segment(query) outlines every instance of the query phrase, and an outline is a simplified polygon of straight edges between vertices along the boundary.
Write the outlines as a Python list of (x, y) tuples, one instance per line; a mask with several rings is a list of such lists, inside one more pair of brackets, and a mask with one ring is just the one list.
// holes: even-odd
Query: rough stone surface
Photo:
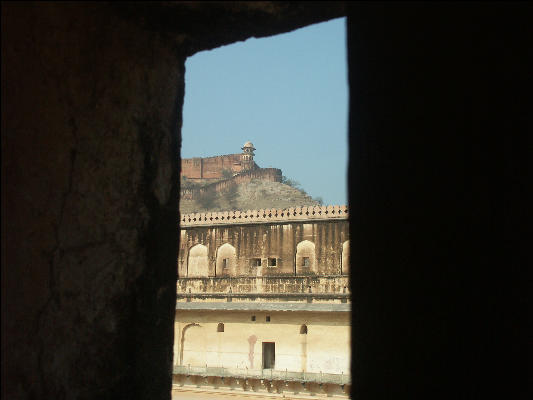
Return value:
[(510, 221), (523, 211), (513, 188), (523, 175), (514, 167), (524, 156), (515, 154), (516, 132), (523, 131), (528, 107), (521, 96), (532, 71), (525, 58), (531, 39), (531, 4), (519, 3), (401, 3), (353, 2), (349, 12), (348, 29), (350, 100), (350, 220), (353, 296), (353, 398), (362, 399), (528, 398), (523, 334), (528, 330), (519, 322), (524, 314), (525, 287), (516, 267), (525, 263), (519, 260), (520, 240)]
[[(108, 394), (120, 391), (142, 394), (144, 390), (132, 377), (142, 380), (151, 364), (170, 365), (171, 346), (163, 346), (168, 356), (150, 354), (147, 346), (150, 341), (167, 342), (173, 335), (168, 323), (173, 318), (163, 311), (172, 304), (175, 273), (164, 261), (173, 255), (177, 238), (174, 222), (177, 216), (177, 129), (180, 119), (185, 61), (164, 38), (118, 18), (101, 5), (49, 4), (3, 5), (2, 117), (3, 153), (7, 191), (4, 205), (6, 226), (9, 236), (5, 250), (3, 298), (7, 309), (5, 345), (8, 351), (6, 378), (11, 397), (88, 398), (97, 391)], [(170, 382), (165, 377), (153, 375), (161, 389), (151, 389), (154, 394), (163, 392)]]

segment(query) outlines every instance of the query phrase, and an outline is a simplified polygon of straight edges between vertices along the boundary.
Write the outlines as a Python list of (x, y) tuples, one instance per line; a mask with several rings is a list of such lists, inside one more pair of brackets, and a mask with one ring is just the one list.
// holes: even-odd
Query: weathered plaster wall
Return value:
[[(182, 229), (178, 262), (178, 272), (180, 276), (197, 275), (189, 262), (189, 253), (192, 248), (199, 244), (207, 247), (206, 259), (208, 276), (234, 276), (305, 275), (309, 274), (330, 275), (341, 274), (343, 244), (349, 237), (349, 225), (347, 220), (314, 221), (310, 219), (309, 223), (300, 222), (219, 226), (207, 227), (199, 226)], [(235, 250), (235, 258), (229, 258), (229, 268), (216, 268), (218, 258), (227, 258), (217, 252), (225, 244), (231, 245)], [(304, 266), (303, 257), (308, 257), (310, 266)], [(269, 259), (276, 259), (276, 266), (269, 266)], [(255, 265), (255, 259), (260, 259), (261, 266)]]
[(9, 399), (28, 398), (127, 398), (162, 399), (170, 397), (172, 347), (178, 234), (179, 134), (184, 88), (184, 58), (198, 51), (252, 37), (284, 32), (343, 14), (342, 7), (317, 4), (260, 2), (226, 3), (165, 2), (151, 3), (2, 3), (2, 113), (2, 395)]
[[(228, 312), (220, 313), (205, 311), (181, 311), (176, 313), (175, 337), (181, 339), (174, 342), (174, 365), (206, 366), (258, 370), (262, 368), (262, 342), (275, 342), (275, 370), (281, 370), (332, 373), (336, 374), (349, 373), (350, 361), (350, 326), (349, 313), (275, 312), (252, 311), (248, 312)], [(224, 323), (224, 332), (217, 332), (218, 323)], [(307, 325), (307, 334), (300, 333), (302, 325)], [(255, 316), (255, 321), (251, 321), (251, 316)], [(268, 315), (271, 322), (265, 321)]]

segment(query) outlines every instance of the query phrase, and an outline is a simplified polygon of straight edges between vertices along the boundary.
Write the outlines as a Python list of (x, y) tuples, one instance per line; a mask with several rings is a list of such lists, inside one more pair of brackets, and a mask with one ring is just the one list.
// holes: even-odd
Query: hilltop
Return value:
[(271, 208), (284, 208), (304, 206), (320, 205), (321, 200), (312, 198), (290, 180), (286, 181), (290, 184), (253, 179), (252, 181), (232, 186), (225, 190), (219, 193), (209, 193), (196, 200), (190, 200), (180, 199), (180, 211), (182, 214), (211, 211), (248, 210)]

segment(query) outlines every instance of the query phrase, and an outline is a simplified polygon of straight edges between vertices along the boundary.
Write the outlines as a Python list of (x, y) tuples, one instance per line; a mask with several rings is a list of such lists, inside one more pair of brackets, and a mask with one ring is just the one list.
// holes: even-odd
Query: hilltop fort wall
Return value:
[[(230, 171), (234, 174), (246, 170), (241, 161), (242, 154), (229, 154), (203, 158), (198, 157), (181, 160), (181, 176), (194, 180), (199, 179), (219, 179), (224, 178), (224, 170)], [(250, 169), (255, 169), (259, 168), (258, 166), (254, 161)]]
[(230, 178), (215, 182), (199, 188), (182, 188), (180, 191), (180, 198), (187, 200), (195, 200), (200, 196), (209, 192), (214, 193), (218, 193), (235, 184), (240, 184), (249, 182), (255, 179), (274, 182), (282, 182), (282, 170), (275, 168), (258, 168), (253, 170), (242, 172)]

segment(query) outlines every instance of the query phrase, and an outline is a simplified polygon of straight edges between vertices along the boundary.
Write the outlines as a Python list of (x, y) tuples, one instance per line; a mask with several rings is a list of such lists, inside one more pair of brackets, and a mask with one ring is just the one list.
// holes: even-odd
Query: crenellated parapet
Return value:
[(339, 205), (331, 206), (309, 206), (281, 209), (266, 209), (242, 211), (211, 212), (203, 213), (185, 214), (181, 216), (180, 223), (180, 227), (199, 226), (222, 225), (235, 224), (249, 224), (268, 223), (290, 221), (295, 222), (306, 221), (344, 219), (348, 219), (348, 206), (344, 205), (338, 206)]

